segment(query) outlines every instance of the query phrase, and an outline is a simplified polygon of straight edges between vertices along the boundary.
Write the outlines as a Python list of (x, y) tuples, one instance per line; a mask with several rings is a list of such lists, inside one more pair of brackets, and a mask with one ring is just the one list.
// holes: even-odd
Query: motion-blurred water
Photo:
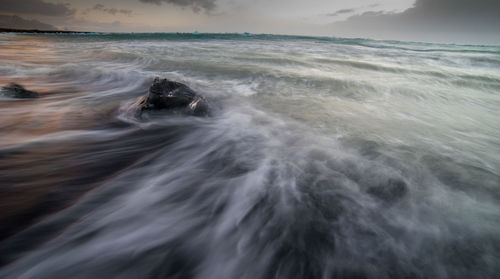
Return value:
[[(254, 35), (172, 34), (50, 35), (0, 34), (0, 85), (16, 82), (41, 93), (39, 99), (17, 100), (0, 96), (0, 278), (367, 278), (494, 278), (500, 271), (500, 47), (425, 44), (382, 41)], [(135, 100), (146, 93), (155, 75), (185, 83), (208, 99), (214, 115), (207, 118), (162, 114), (139, 118), (133, 112)]]

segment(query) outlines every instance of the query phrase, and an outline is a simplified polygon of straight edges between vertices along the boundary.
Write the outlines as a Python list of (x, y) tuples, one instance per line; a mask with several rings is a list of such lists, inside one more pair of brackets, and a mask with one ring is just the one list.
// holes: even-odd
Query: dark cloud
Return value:
[(57, 4), (45, 2), (41, 0), (0, 0), (0, 12), (8, 13), (25, 14), (29, 14), (49, 16), (70, 16), (74, 14), (75, 10), (69, 8), (69, 4)]
[(342, 10), (338, 10), (332, 13), (327, 14), (325, 15), (333, 17), (345, 14), (353, 13), (357, 10), (353, 9), (340, 9)]
[(363, 14), (351, 17), (348, 21), (356, 21), (358, 22), (365, 21), (370, 24), (383, 25), (387, 23), (391, 24), (404, 23), (412, 24), (416, 29), (420, 26), (432, 26), (439, 29), (459, 28), (480, 26), (488, 28), (493, 28), (500, 27), (500, 1), (496, 0), (417, 0), (413, 7), (399, 13), (367, 12)]
[(97, 4), (93, 7), (93, 11), (94, 10), (105, 12), (112, 15), (121, 14), (132, 16), (133, 11), (128, 9), (109, 8), (106, 7), (102, 4)]
[(397, 34), (402, 35), (417, 34), (424, 35), (430, 39), (439, 38), (438, 34), (449, 37), (454, 36), (458, 38), (467, 36), (473, 37), (474, 33), (486, 34), (487, 33), (500, 35), (500, 1), (496, 0), (417, 0), (412, 7), (400, 13), (380, 12), (366, 12), (362, 14), (352, 16), (346, 20), (332, 24), (333, 31), (347, 31), (352, 33), (361, 32), (362, 36), (371, 37), (370, 34)]
[(401, 21), (406, 19), (416, 23), (423, 23), (432, 24), (439, 28), (448, 29), (455, 27), (469, 29), (478, 27), (489, 28), (487, 29), (500, 27), (500, 1), (496, 0), (477, 0), (473, 1), (469, 0), (417, 0), (413, 7), (394, 17)]
[(0, 28), (26, 29), (50, 30), (57, 30), (57, 28), (49, 24), (43, 23), (39, 21), (35, 20), (29, 20), (22, 18), (18, 16), (2, 15), (0, 15)]
[(378, 3), (374, 3), (367, 6), (360, 7), (354, 8), (341, 9), (336, 11), (335, 12), (326, 14), (326, 16), (334, 17), (347, 14), (352, 14), (360, 10), (366, 10), (366, 8), (374, 8), (380, 6), (380, 4)]
[(166, 3), (176, 5), (182, 7), (190, 7), (194, 10), (192, 11), (198, 12), (202, 10), (209, 11), (213, 10), (216, 6), (215, 2), (217, 1), (215, 0), (139, 0), (140, 2), (152, 4), (161, 5), (162, 3)]

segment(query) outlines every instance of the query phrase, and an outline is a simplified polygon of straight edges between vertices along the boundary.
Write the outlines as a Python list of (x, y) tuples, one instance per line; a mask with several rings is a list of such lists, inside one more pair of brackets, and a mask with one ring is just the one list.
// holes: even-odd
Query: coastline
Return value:
[(81, 34), (100, 33), (98, 32), (79, 31), (59, 30), (49, 30), (29, 29), (22, 29), (8, 28), (4, 28), (0, 27), (0, 33), (26, 33), (47, 34), (63, 34), (74, 33)]

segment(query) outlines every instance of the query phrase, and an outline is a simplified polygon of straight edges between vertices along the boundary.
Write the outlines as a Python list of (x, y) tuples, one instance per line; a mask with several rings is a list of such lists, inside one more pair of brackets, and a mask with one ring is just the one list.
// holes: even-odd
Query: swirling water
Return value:
[[(38, 99), (22, 100), (0, 97), (0, 278), (484, 278), (494, 278), (500, 271), (500, 53), (500, 47), (426, 44), (402, 42), (261, 35), (213, 34), (156, 34), (58, 35), (0, 34), (0, 86), (14, 81), (41, 93)], [(212, 117), (202, 118), (161, 113), (139, 118), (133, 113), (135, 100), (145, 94), (155, 75), (185, 83), (208, 99), (213, 110)]]

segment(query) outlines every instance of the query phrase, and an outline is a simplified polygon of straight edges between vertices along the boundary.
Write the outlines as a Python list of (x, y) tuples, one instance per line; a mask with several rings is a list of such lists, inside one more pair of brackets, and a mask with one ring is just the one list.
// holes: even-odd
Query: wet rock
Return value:
[(390, 178), (387, 182), (376, 186), (373, 186), (367, 189), (367, 192), (373, 196), (385, 201), (394, 201), (404, 197), (408, 190), (407, 184), (403, 180), (394, 178)]
[(7, 86), (1, 88), (1, 94), (7, 97), (16, 98), (35, 98), (39, 97), (39, 93), (25, 89), (24, 87), (20, 85), (15, 83), (12, 83)]
[(139, 99), (138, 105), (140, 112), (158, 110), (169, 110), (186, 113), (187, 114), (197, 116), (207, 116), (209, 112), (209, 107), (206, 100), (184, 84), (166, 79), (159, 79), (158, 77), (154, 79), (153, 83), (149, 89), (149, 94)]

